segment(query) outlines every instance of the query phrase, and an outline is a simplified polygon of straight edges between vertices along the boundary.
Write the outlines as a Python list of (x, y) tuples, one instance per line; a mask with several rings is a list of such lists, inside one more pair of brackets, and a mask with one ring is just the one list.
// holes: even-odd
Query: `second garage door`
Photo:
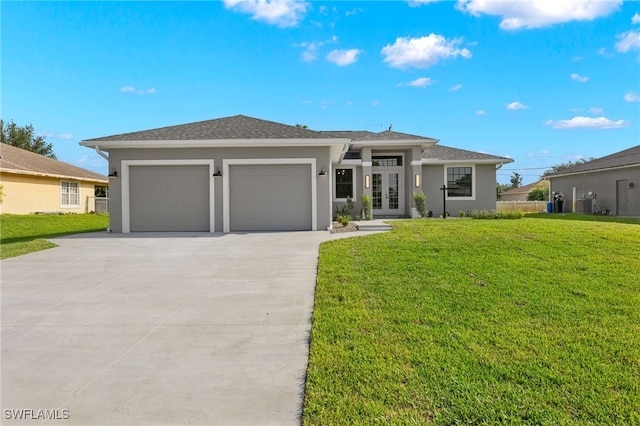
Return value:
[(174, 166), (130, 166), (130, 226), (132, 231), (209, 231), (209, 167), (205, 165), (178, 165)]
[(230, 218), (230, 231), (270, 231), (279, 230), (283, 231), (306, 230), (312, 230), (311, 166), (307, 164), (293, 165), (230, 165), (229, 188)]

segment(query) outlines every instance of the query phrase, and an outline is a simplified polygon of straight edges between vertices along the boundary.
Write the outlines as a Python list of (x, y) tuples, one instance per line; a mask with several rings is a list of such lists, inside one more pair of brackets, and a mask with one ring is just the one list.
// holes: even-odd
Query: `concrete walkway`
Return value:
[[(86, 234), (56, 239), (57, 248), (2, 261), (2, 377), (2, 424), (129, 425), (270, 425), (299, 424), (308, 354), (308, 344), (319, 243), (332, 238), (328, 232), (301, 232), (293, 233), (215, 234)], [(15, 420), (18, 415), (32, 420)]]

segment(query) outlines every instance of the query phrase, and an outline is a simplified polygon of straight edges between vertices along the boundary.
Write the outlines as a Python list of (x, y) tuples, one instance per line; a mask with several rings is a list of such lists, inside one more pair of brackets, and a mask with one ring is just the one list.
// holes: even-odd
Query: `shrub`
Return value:
[(361, 198), (363, 218), (365, 220), (372, 220), (372, 197), (366, 194), (361, 196)]
[(351, 219), (351, 216), (349, 215), (338, 214), (337, 216), (337, 220), (341, 225), (346, 226), (350, 223)]
[(425, 216), (427, 212), (426, 207), (426, 195), (421, 191), (414, 191), (413, 195), (415, 207), (418, 212), (420, 214), (420, 218)]
[(495, 210), (474, 210), (469, 213), (469, 217), (476, 219), (521, 219), (525, 214), (519, 210), (507, 210), (499, 212)]
[(461, 217), (465, 217), (466, 212), (464, 210), (460, 210), (459, 212), (459, 216)]
[(354, 206), (353, 199), (352, 201), (351, 197), (347, 197), (345, 204), (341, 205), (340, 207), (336, 207), (336, 216), (345, 215), (350, 216)]

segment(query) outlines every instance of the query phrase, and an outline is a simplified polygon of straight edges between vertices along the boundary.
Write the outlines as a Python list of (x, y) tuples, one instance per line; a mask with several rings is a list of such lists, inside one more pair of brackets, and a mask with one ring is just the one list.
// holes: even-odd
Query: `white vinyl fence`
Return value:
[(518, 210), (524, 212), (539, 212), (546, 211), (547, 207), (547, 201), (496, 201), (496, 211), (505, 211)]

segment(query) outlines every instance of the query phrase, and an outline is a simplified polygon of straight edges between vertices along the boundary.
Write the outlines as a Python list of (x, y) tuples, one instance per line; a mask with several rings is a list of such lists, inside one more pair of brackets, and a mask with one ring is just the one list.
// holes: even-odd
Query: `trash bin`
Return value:
[(553, 204), (552, 202), (548, 202), (547, 205), (547, 213), (553, 213)]

